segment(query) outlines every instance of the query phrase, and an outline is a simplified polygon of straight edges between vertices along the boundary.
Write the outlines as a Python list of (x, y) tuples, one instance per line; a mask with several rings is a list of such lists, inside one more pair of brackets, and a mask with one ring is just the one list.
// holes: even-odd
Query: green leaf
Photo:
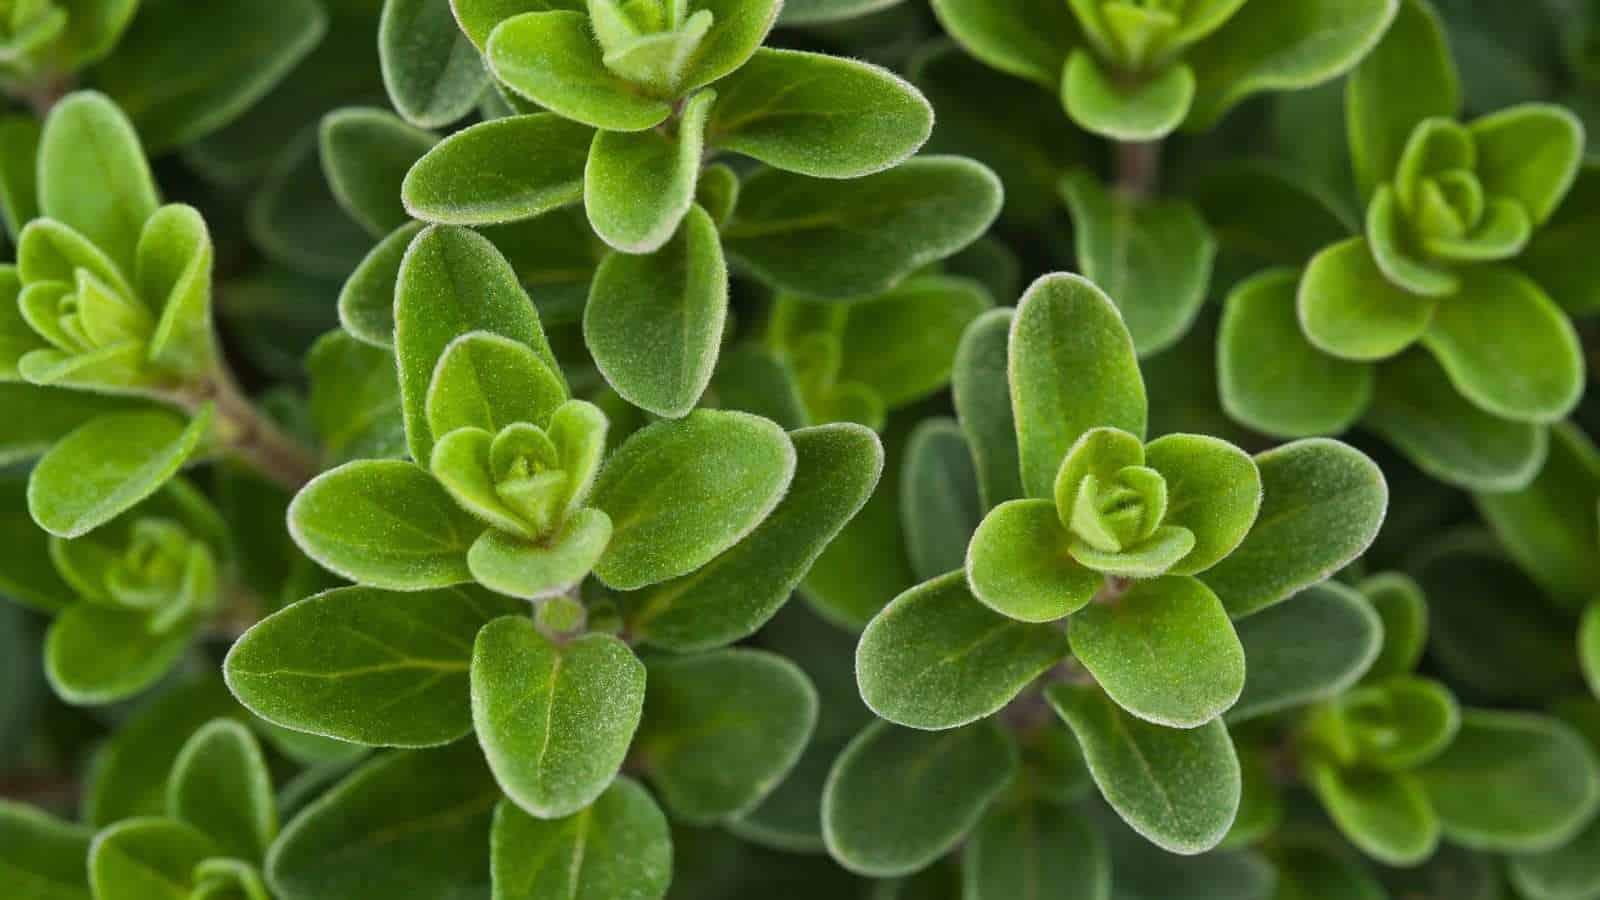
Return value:
[(968, 279), (939, 276), (916, 276), (885, 292), (850, 302), (839, 338), (842, 352), (838, 382), (863, 384), (877, 394), (889, 408), (898, 408), (937, 392), (948, 384), (953, 364), (953, 350), (966, 326), (993, 304), (982, 285)]
[(918, 577), (924, 580), (964, 567), (968, 544), (983, 516), (971, 454), (960, 428), (950, 418), (927, 419), (913, 432), (907, 451), (899, 499), (909, 558)]
[(101, 748), (84, 792), (83, 819), (94, 827), (104, 827), (131, 817), (164, 815), (169, 772), (184, 743), (197, 729), (220, 715), (243, 719), (246, 713), (231, 696), (220, 678), (211, 677), (181, 682), (131, 715)]
[(1318, 897), (1327, 900), (1383, 900), (1389, 896), (1375, 875), (1361, 862), (1350, 858), (1311, 839), (1291, 843), (1273, 853), (1272, 858), (1277, 865), (1278, 885), (1274, 900), (1311, 900)]
[(412, 222), (398, 228), (378, 243), (349, 275), (337, 297), (339, 320), (344, 330), (363, 342), (377, 347), (388, 348), (393, 342), (396, 283), (404, 256), (411, 243), (424, 227), (421, 223)]
[(1241, 787), (1240, 766), (1227, 730), (1219, 718), (1192, 730), (1166, 728), (1131, 717), (1095, 686), (1061, 683), (1050, 686), (1045, 695), (1077, 736), (1090, 771), (1102, 794), (1125, 822), (1149, 841), (1174, 854), (1193, 855), (1214, 848), (1225, 835), (1238, 810)]
[(1133, 343), (1113, 301), (1088, 280), (1076, 275), (1049, 275), (1035, 282), (1022, 297), (1011, 329), (1009, 372), (1024, 487), (1029, 497), (1053, 498), (1057, 471), (1070, 448), (1092, 427), (1115, 427), (1141, 437), (1146, 428), (1147, 402)]
[(491, 224), (520, 221), (557, 208), (583, 197), (584, 168), (595, 136), (593, 129), (549, 113), (536, 113), (484, 122), (456, 132), (422, 156), (404, 177), (400, 195), (406, 211), (421, 220), (447, 224)]
[(310, 0), (246, 0), (221, 6), (198, 6), (178, 0), (143, 0), (130, 28), (95, 72), (95, 79), (127, 113), (152, 154), (191, 143), (233, 122), (270, 92), (312, 51), (328, 31), (329, 17), (321, 5)]
[(1593, 693), (1600, 697), (1600, 602), (1594, 602), (1585, 610), (1581, 623), (1578, 637), (1580, 662), (1584, 676)]
[(1072, 653), (1114, 701), (1140, 719), (1174, 728), (1195, 728), (1215, 718), (1234, 704), (1245, 685), (1245, 653), (1223, 606), (1203, 583), (1193, 578), (1171, 576), (1135, 583), (1119, 597), (1088, 606), (1068, 619)]
[(648, 254), (661, 249), (671, 239), (693, 204), (704, 152), (707, 123), (718, 97), (716, 90), (703, 90), (687, 100), (671, 135), (652, 130), (637, 132), (601, 131), (595, 136), (584, 173), (584, 204), (594, 231), (611, 246), (625, 253)]
[(1579, 119), (1566, 108), (1550, 104), (1523, 104), (1477, 119), (1468, 126), (1477, 152), (1475, 172), (1480, 179), (1487, 194), (1515, 200), (1539, 226), (1550, 219), (1575, 181), (1583, 155), (1584, 129)]
[(45, 644), (45, 673), (56, 695), (76, 705), (99, 705), (125, 699), (153, 685), (175, 666), (188, 649), (199, 623), (193, 615), (172, 627), (157, 631), (148, 614), (81, 601), (65, 609), (51, 625)]
[(884, 469), (882, 444), (868, 429), (852, 424), (836, 424), (798, 430), (792, 433), (797, 462), (791, 489), (768, 517), (748, 536), (689, 575), (654, 585), (624, 599), (631, 632), (647, 643), (680, 652), (710, 649), (750, 636), (778, 611), (827, 545), (866, 502)]
[(1302, 90), (1332, 80), (1354, 67), (1379, 43), (1394, 20), (1401, 0), (1304, 0), (1291, 4), (1243, 3), (1221, 28), (1189, 50), (1186, 56), (1196, 73), (1195, 101), (1184, 127), (1203, 130), (1216, 124), (1228, 110), (1247, 97), (1265, 91)]
[(196, 377), (207, 375), (214, 366), (215, 342), (211, 303), (214, 250), (209, 232), (201, 214), (191, 206), (174, 204), (162, 207), (147, 220), (136, 249), (135, 283), (139, 294), (159, 317), (145, 353), (151, 362), (171, 372)]
[(1504, 419), (1480, 409), (1462, 397), (1434, 356), (1421, 349), (1414, 349), (1378, 367), (1376, 399), (1362, 423), (1386, 439), (1418, 467), (1440, 481), (1465, 489), (1490, 492), (1516, 491), (1527, 486), (1543, 465), (1548, 453), (1548, 431), (1543, 425)]
[(1188, 65), (1181, 63), (1170, 66), (1160, 73), (1142, 79), (1124, 80), (1111, 73), (1086, 49), (1073, 50), (1065, 68), (1061, 84), (1061, 94), (1066, 111), (1075, 124), (1096, 135), (1122, 142), (1158, 141), (1176, 129), (1189, 113), (1195, 97), (1196, 85), (1195, 71)]
[(1028, 799), (997, 806), (989, 811), (962, 850), (963, 896), (969, 900), (1016, 900), (1046, 890), (1082, 900), (1108, 900), (1112, 895), (1111, 863), (1105, 839), (1084, 816), (1067, 808), (1038, 799)]
[(270, 775), (257, 741), (245, 726), (232, 719), (217, 719), (198, 730), (186, 743), (176, 759), (168, 785), (168, 815), (207, 834), (228, 855), (247, 860), (261, 860), (278, 832), (278, 822)]
[(76, 591), (61, 578), (51, 561), (49, 550), (52, 539), (36, 525), (26, 510), (25, 494), (26, 476), (18, 471), (0, 479), (0, 539), (8, 549), (6, 565), (0, 569), (0, 596), (15, 603), (41, 612), (53, 614), (68, 607), (77, 599)]
[(1265, 494), (1256, 525), (1238, 548), (1219, 564), (1204, 573), (1203, 580), (1217, 594), (1232, 617), (1239, 619), (1278, 603), (1302, 589), (1322, 581), (1364, 552), (1375, 538), (1386, 514), (1389, 492), (1382, 471), (1364, 454), (1338, 441), (1307, 438), (1255, 456)]
[(1600, 895), (1600, 875), (1592, 864), (1600, 850), (1600, 824), (1593, 821), (1574, 838), (1562, 846), (1542, 853), (1512, 857), (1507, 864), (1509, 879), (1520, 895), (1547, 900), (1579, 900)]
[(1053, 91), (1058, 89), (1062, 71), (1068, 57), (1082, 42), (1082, 35), (1066, 4), (1051, 0), (934, 0), (933, 7), (942, 25), (970, 53), (986, 64), (1006, 73), (1033, 81)]
[(1421, 658), (1428, 634), (1428, 609), (1421, 587), (1410, 577), (1401, 573), (1385, 572), (1365, 578), (1356, 586), (1382, 622), (1381, 649), (1363, 677), (1370, 682), (1408, 673), (1415, 669)]
[(1052, 622), (1074, 613), (1090, 602), (1105, 581), (1100, 573), (1086, 567), (1065, 552), (1073, 538), (1061, 522), (1056, 503), (1049, 500), (1018, 500), (1005, 502), (988, 513), (972, 536), (967, 552), (965, 570), (975, 597), (994, 611), (1017, 621), (1039, 623)]
[(1429, 679), (1406, 675), (1354, 689), (1340, 698), (1330, 714), (1335, 717), (1335, 735), (1329, 743), (1341, 764), (1350, 764), (1392, 772), (1408, 772), (1437, 756), (1455, 738), (1460, 726), (1459, 704), (1445, 686)]
[(1168, 500), (1163, 525), (1184, 528), (1194, 536), (1194, 548), (1170, 570), (1174, 575), (1197, 574), (1214, 566), (1240, 545), (1255, 524), (1262, 501), (1261, 477), (1254, 461), (1239, 448), (1220, 439), (1190, 434), (1171, 434), (1153, 441), (1145, 449), (1145, 465), (1164, 476)]
[(643, 131), (664, 122), (672, 112), (668, 101), (640, 93), (631, 83), (610, 71), (603, 62), (602, 51), (590, 29), (587, 16), (577, 11), (555, 11), (522, 13), (497, 25), (484, 48), (491, 71), (507, 86), (528, 99), (566, 118), (608, 131)]
[(85, 827), (59, 820), (31, 806), (0, 799), (0, 876), (13, 891), (16, 900), (90, 900), (87, 864), (92, 833)]
[(574, 814), (598, 798), (618, 773), (640, 719), (645, 696), (646, 670), (624, 643), (608, 635), (590, 634), (560, 645), (540, 633), (530, 619), (508, 615), (485, 626), (475, 642), (471, 670), (472, 719), (480, 741), (501, 788), (524, 810), (541, 818), (557, 818)]
[(1346, 771), (1325, 762), (1313, 760), (1308, 767), (1310, 784), (1328, 813), (1345, 837), (1367, 854), (1390, 866), (1415, 866), (1432, 855), (1439, 843), (1439, 821), (1418, 781), (1412, 774), (1365, 770)]
[[(138, 136), (125, 114), (103, 95), (92, 92), (78, 92), (57, 103), (46, 120), (40, 142), (38, 186), (40, 215), (56, 220), (84, 235), (126, 272), (134, 271), (135, 249), (145, 221), (158, 209), (159, 197)], [(83, 184), (101, 185), (99, 190), (83, 191)]]
[(325, 175), (334, 195), (344, 210), (377, 238), (387, 235), (411, 221), (407, 211), (397, 198), (408, 171), (438, 143), (438, 138), (428, 132), (410, 125), (388, 112), (368, 107), (346, 107), (323, 116), (319, 130), (320, 155)]
[(334, 281), (346, 277), (372, 247), (370, 234), (343, 212), (327, 183), (320, 163), (316, 128), (308, 126), (275, 157), (262, 182), (250, 200), (246, 221), (249, 238), (269, 259), (296, 272)]
[[(1223, 165), (1201, 177), (1192, 189), (1193, 200), (1224, 252), (1250, 260), (1253, 269), (1272, 266), (1301, 266), (1325, 246), (1345, 239), (1355, 228), (1338, 198), (1325, 189), (1321, 180), (1302, 170), (1318, 168), (1317, 162), (1301, 162), (1296, 168), (1268, 161), (1247, 159)], [(1275, 118), (1281, 123), (1291, 118), (1280, 106)], [(1320, 152), (1327, 147), (1319, 140), (1310, 152)], [(1327, 88), (1310, 93), (1311, 98), (1326, 96)], [(1343, 167), (1347, 162), (1341, 159), (1336, 167)], [(1301, 107), (1289, 107), (1297, 113)]]
[(1018, 440), (1011, 404), (1009, 384), (1009, 338), (1014, 312), (1010, 309), (998, 309), (980, 316), (964, 332), (958, 346), (952, 372), (952, 395), (961, 426), (972, 451), (984, 508), (991, 509), (1003, 502), (1022, 497)]
[(887, 70), (857, 61), (814, 53), (762, 48), (732, 75), (716, 84), (717, 100), (707, 139), (714, 146), (749, 156), (782, 170), (823, 178), (855, 178), (885, 170), (906, 160), (929, 138), (933, 125), (933, 109), (913, 86)]
[(1600, 806), (1600, 772), (1593, 751), (1572, 728), (1557, 720), (1533, 714), (1469, 709), (1462, 712), (1461, 729), (1452, 745), (1420, 771), (1420, 778), (1445, 834), (1453, 842), (1473, 849), (1517, 853), (1543, 852), (1565, 843), (1577, 834)]
[(285, 829), (268, 856), (266, 871), (275, 895), (300, 900), (376, 900), (407, 895), (482, 900), (490, 898), (489, 843), (492, 811), (502, 797), (473, 741), (465, 741), (437, 750), (391, 753), (364, 765), (304, 809)]
[(1108, 192), (1088, 170), (1078, 170), (1064, 177), (1059, 188), (1072, 213), (1077, 261), (1084, 275), (1108, 293), (1117, 303), (1140, 355), (1155, 354), (1179, 340), (1192, 324), (1206, 296), (1217, 246), (1206, 224), (1192, 204), (1179, 200), (1136, 200)]
[(89, 873), (94, 897), (98, 900), (144, 900), (155, 897), (187, 897), (193, 884), (193, 872), (201, 862), (220, 855), (220, 848), (206, 835), (188, 825), (167, 819), (135, 818), (120, 822), (98, 833), (89, 853)]
[(693, 656), (660, 658), (650, 662), (644, 715), (635, 745), (644, 771), (675, 819), (691, 824), (707, 825), (741, 816), (753, 810), (797, 763), (817, 723), (818, 694), (802, 670), (781, 656), (754, 650), (722, 650)]
[[(750, 534), (775, 509), (790, 485), (796, 466), (795, 446), (776, 424), (748, 414), (700, 409), (682, 420), (658, 422), (634, 434), (612, 455), (595, 486), (590, 504), (610, 515), (615, 527), (613, 538), (595, 573), (607, 584), (619, 590), (633, 590), (693, 572)], [(688, 507), (697, 511), (693, 518), (680, 515)]]
[[(1376, 665), (1385, 637), (1384, 621), (1362, 594), (1332, 580), (1306, 589), (1292, 599), (1238, 622), (1237, 635), (1244, 649), (1247, 676), (1241, 696), (1228, 713), (1227, 721), (1237, 723), (1304, 705), (1342, 693), (1369, 671), (1377, 673)], [(1409, 665), (1394, 674), (1409, 672)]]
[(210, 432), (212, 417), (209, 406), (188, 422), (172, 412), (151, 410), (112, 413), (95, 418), (61, 439), (34, 467), (28, 490), (28, 508), (35, 521), (52, 534), (70, 539), (88, 533), (153, 494), (187, 462)]
[(982, 719), (1001, 709), (1037, 678), (1068, 655), (1067, 639), (1060, 629), (1046, 625), (1026, 624), (996, 614), (973, 597), (961, 572), (953, 572), (914, 587), (894, 599), (867, 626), (856, 649), (856, 673), (862, 699), (883, 719), (914, 728), (936, 730), (953, 728)]
[(1434, 354), (1457, 389), (1475, 405), (1492, 414), (1515, 421), (1550, 423), (1563, 418), (1573, 409), (1582, 394), (1585, 365), (1576, 332), (1563, 311), (1535, 283), (1509, 266), (1478, 266), (1463, 275), (1461, 291), (1439, 304), (1421, 341)]
[(1444, 303), (1406, 291), (1392, 283), (1378, 266), (1370, 244), (1363, 238), (1354, 238), (1327, 248), (1312, 259), (1301, 280), (1297, 298), (1298, 318), (1307, 340), (1321, 351), (1349, 361), (1374, 361), (1394, 356), (1426, 335), (1438, 309), (1450, 306), (1462, 298), (1451, 297)]
[(1475, 499), (1479, 510), (1506, 549), (1529, 575), (1563, 604), (1575, 610), (1600, 591), (1600, 574), (1593, 564), (1595, 546), (1600, 546), (1600, 527), (1595, 514), (1600, 497), (1600, 454), (1585, 433), (1568, 424), (1553, 427), (1548, 459), (1534, 480), (1522, 490), (1508, 493), (1477, 493)]
[(467, 550), (485, 527), (462, 508), (426, 470), (407, 461), (361, 460), (336, 468), (316, 478), (298, 493), (289, 507), (289, 532), (306, 555), (336, 574), (373, 587), (409, 591), (450, 586), (473, 580), (467, 565)]
[(592, 570), (604, 553), (612, 531), (612, 523), (602, 511), (584, 508), (573, 513), (555, 534), (537, 543), (491, 528), (478, 537), (468, 552), (468, 566), (479, 583), (497, 592), (524, 599), (540, 599), (565, 593), (580, 583)]
[(307, 355), (305, 365), (311, 384), (308, 414), (321, 443), (324, 457), (339, 462), (360, 458), (383, 458), (404, 456), (406, 448), (398, 382), (392, 355), (387, 351), (362, 342), (343, 331), (332, 331), (317, 341)]
[(625, 400), (668, 419), (682, 417), (694, 408), (712, 377), (724, 329), (728, 303), (728, 274), (715, 224), (703, 209), (694, 205), (674, 239), (648, 256), (610, 253), (598, 268), (584, 315), (584, 337), (602, 375)]
[(444, 436), (431, 433), (426, 421), (427, 392), (437, 364), (449, 344), (459, 336), (474, 331), (488, 331), (529, 345), (554, 374), (562, 371), (549, 347), (537, 312), (507, 261), (487, 239), (463, 228), (435, 227), (423, 231), (411, 244), (399, 271), (394, 307), (396, 352), (409, 443), (414, 460), (429, 461), (434, 441)]
[(869, 877), (892, 877), (919, 871), (949, 851), (976, 825), (988, 805), (1011, 780), (1018, 767), (1017, 749), (1007, 734), (992, 721), (934, 735), (874, 721), (853, 740), (836, 761), (823, 793), (823, 833), (829, 852), (844, 868)]
[(472, 730), (467, 700), (472, 641), (481, 627), (493, 619), (523, 609), (523, 604), (469, 586), (403, 594), (362, 587), (331, 590), (291, 605), (256, 624), (235, 643), (224, 662), (224, 674), (232, 692), (258, 716), (284, 727), (364, 745), (411, 747), (435, 746), (456, 740)]
[(37, 158), (41, 132), (41, 125), (29, 115), (9, 115), (0, 119), (0, 163), (0, 218), (3, 222), (6, 234), (14, 241), (26, 223), (38, 216), (37, 182), (38, 174)]
[(421, 128), (437, 128), (457, 121), (472, 110), (489, 81), (482, 58), (455, 23), (449, 0), (385, 0), (378, 26), (378, 45), (384, 85), (393, 106), (408, 121)]
[(666, 895), (673, 869), (673, 843), (667, 821), (647, 791), (628, 778), (618, 778), (593, 805), (569, 817), (545, 821), (528, 815), (511, 801), (500, 801), (495, 810), (490, 853), (496, 900), (656, 900)]
[(480, 51), (484, 50), (491, 32), (499, 23), (521, 13), (554, 10), (566, 10), (583, 11), (586, 7), (584, 0), (450, 0), (450, 6), (462, 30)]
[(1296, 289), (1301, 277), (1296, 270), (1274, 269), (1241, 282), (1226, 299), (1218, 343), (1218, 380), (1221, 402), (1230, 417), (1249, 427), (1275, 436), (1291, 438), (1340, 433), (1348, 429), (1371, 404), (1374, 391), (1372, 367), (1326, 354), (1309, 342), (1302, 331), (1296, 313)]
[(1356, 180), (1363, 198), (1368, 200), (1379, 185), (1392, 177), (1415, 126), (1426, 118), (1455, 116), (1461, 103), (1460, 84), (1442, 23), (1432, 6), (1423, 0), (1401, 0), (1394, 21), (1374, 50), (1356, 68), (1347, 83), (1346, 102), (1347, 133)]
[(727, 252), (760, 280), (784, 292), (819, 298), (847, 298), (884, 291), (921, 267), (955, 253), (979, 237), (997, 217), (1003, 197), (999, 179), (981, 164), (957, 157), (922, 156), (883, 172), (847, 181), (812, 179), (774, 169), (760, 170), (744, 181), (737, 210), (722, 232)]
[(444, 348), (429, 384), (425, 405), (429, 428), (434, 435), (443, 437), (460, 428), (478, 428), (494, 434), (512, 423), (528, 423), (544, 427), (554, 412), (567, 398), (566, 387), (558, 373), (551, 370), (528, 344), (488, 332), (474, 331), (457, 338)]
[[(0, 406), (13, 413), (6, 422), (0, 422), (0, 465), (25, 462), (44, 454), (62, 438), (84, 424), (104, 414), (143, 407), (144, 402), (122, 397), (27, 384), (0, 384)], [(21, 511), (26, 505), (19, 502), (15, 508)]]
[(1259, 854), (1248, 852), (1216, 852), (1193, 856), (1175, 855), (1153, 844), (1129, 828), (1109, 811), (1097, 810), (1096, 820), (1111, 849), (1114, 896), (1120, 900), (1164, 900), (1178, 895), (1190, 900), (1270, 900), (1277, 878), (1273, 866)]

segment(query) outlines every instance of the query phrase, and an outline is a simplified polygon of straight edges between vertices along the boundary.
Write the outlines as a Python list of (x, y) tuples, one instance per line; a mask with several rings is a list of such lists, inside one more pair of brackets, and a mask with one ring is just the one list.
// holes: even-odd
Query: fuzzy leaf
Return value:
[(333, 331), (318, 340), (306, 357), (305, 366), (311, 385), (308, 414), (322, 445), (324, 458), (339, 462), (361, 458), (391, 458), (405, 455), (406, 447), (398, 381), (391, 353), (360, 341), (343, 331)]
[(1073, 538), (1062, 524), (1056, 503), (1048, 500), (1017, 500), (1004, 503), (989, 512), (972, 536), (966, 556), (965, 569), (974, 596), (997, 613), (1022, 622), (1050, 623), (1076, 612), (1090, 602), (1105, 580), (1100, 573), (1086, 567), (1065, 552)]
[(116, 824), (98, 834), (89, 852), (90, 883), (96, 900), (137, 900), (165, 896), (190, 896), (194, 869), (206, 859), (221, 855), (221, 849), (206, 835), (183, 823), (161, 818), (134, 818)]
[(1104, 65), (1085, 48), (1073, 52), (1066, 65), (1061, 84), (1062, 99), (1067, 113), (1075, 124), (1096, 135), (1122, 142), (1158, 141), (1176, 129), (1189, 113), (1195, 97), (1196, 83), (1194, 70), (1188, 64), (1178, 63), (1155, 75), (1142, 79), (1125, 81), (1106, 71)]
[(666, 894), (672, 873), (672, 841), (668, 823), (648, 792), (629, 778), (618, 778), (593, 805), (571, 816), (553, 820), (536, 819), (508, 800), (502, 800), (495, 809), (490, 852), (495, 900), (658, 900)]
[(52, 622), (44, 647), (45, 674), (57, 696), (77, 705), (101, 705), (125, 699), (147, 688), (169, 673), (188, 649), (199, 624), (193, 616), (165, 630), (157, 631), (150, 626), (150, 615), (91, 603), (80, 602), (67, 608)]
[(529, 345), (488, 332), (471, 332), (453, 340), (442, 353), (429, 384), (425, 405), (429, 428), (434, 435), (445, 436), (460, 428), (479, 428), (494, 434), (512, 423), (529, 423), (544, 427), (554, 412), (566, 399), (566, 386)]
[(175, 761), (168, 787), (168, 815), (209, 835), (227, 855), (247, 860), (261, 860), (279, 830), (269, 771), (257, 740), (244, 725), (229, 719), (217, 719), (203, 727), (189, 739)]
[(593, 129), (546, 112), (486, 121), (454, 133), (421, 157), (407, 173), (401, 187), (401, 199), (409, 214), (432, 223), (481, 225), (518, 221), (545, 213), (583, 197), (584, 167), (595, 135)]
[(568, 119), (608, 131), (629, 132), (647, 130), (666, 120), (672, 111), (668, 101), (640, 93), (631, 83), (610, 71), (603, 62), (601, 49), (590, 29), (587, 15), (574, 11), (528, 12), (499, 23), (491, 34), (484, 51), (490, 67), (499, 79), (518, 94)]
[(670, 241), (694, 202), (696, 184), (703, 162), (707, 122), (719, 97), (715, 90), (703, 90), (687, 100), (672, 135), (652, 130), (637, 132), (600, 131), (594, 138), (584, 173), (584, 203), (592, 228), (609, 245), (627, 254), (653, 254)]
[(494, 27), (503, 21), (521, 13), (555, 10), (583, 11), (587, 8), (584, 0), (450, 0), (450, 6), (462, 30), (480, 51), (484, 50)]
[(972, 900), (1014, 900), (1047, 889), (1081, 900), (1109, 900), (1112, 889), (1111, 864), (1106, 842), (1094, 825), (1079, 813), (1037, 798), (1006, 803), (992, 808), (974, 832), (962, 854), (965, 899)]
[(439, 142), (433, 134), (410, 125), (391, 114), (374, 108), (348, 107), (331, 112), (322, 119), (319, 131), (320, 157), (330, 188), (342, 208), (376, 237), (382, 237), (407, 224), (411, 220), (397, 196), (408, 171)]
[(571, 515), (556, 533), (537, 544), (492, 528), (478, 537), (467, 554), (468, 566), (479, 583), (495, 591), (511, 596), (530, 600), (556, 596), (570, 591), (588, 575), (602, 556), (612, 532), (611, 522), (604, 513), (593, 509), (580, 509)]
[(646, 670), (624, 643), (609, 635), (591, 634), (560, 645), (541, 634), (530, 619), (508, 615), (485, 626), (475, 641), (471, 672), (472, 720), (491, 768), (506, 794), (526, 811), (541, 818), (558, 818), (576, 813), (599, 797), (617, 774), (639, 722), (645, 695)]
[(1053, 91), (1059, 87), (1062, 70), (1070, 53), (1082, 43), (1082, 35), (1066, 3), (1048, 0), (934, 0), (933, 7), (945, 29), (970, 53), (986, 64), (1006, 73), (1031, 80)]
[(959, 426), (947, 418), (925, 420), (913, 433), (908, 446), (899, 499), (909, 558), (918, 577), (924, 580), (964, 567), (968, 544), (983, 516), (971, 454)]
[(1367, 240), (1355, 238), (1327, 248), (1312, 259), (1301, 280), (1297, 298), (1298, 317), (1306, 338), (1319, 350), (1348, 361), (1371, 361), (1392, 357), (1413, 344), (1427, 332), (1439, 302), (1408, 292), (1393, 284), (1378, 267)]
[(993, 798), (1007, 785), (1018, 767), (1017, 751), (1009, 736), (992, 721), (934, 735), (874, 721), (853, 740), (836, 761), (823, 793), (823, 833), (830, 854), (850, 871), (873, 877), (891, 877), (921, 870), (952, 848), (974, 827)]
[(1331, 580), (1304, 590), (1293, 599), (1238, 622), (1237, 633), (1244, 650), (1247, 676), (1241, 696), (1228, 713), (1227, 721), (1237, 723), (1299, 706), (1344, 692), (1374, 666), (1385, 638), (1384, 621), (1360, 593)]
[[(102, 94), (79, 91), (56, 104), (46, 120), (40, 143), (38, 182), (40, 215), (56, 220), (83, 234), (125, 271), (133, 271), (136, 245), (144, 223), (159, 205), (159, 197), (138, 136), (125, 114)], [(84, 191), (83, 184), (101, 185), (99, 190)]]
[(489, 81), (481, 56), (455, 23), (449, 0), (385, 0), (378, 26), (378, 44), (384, 84), (392, 104), (406, 120), (421, 128), (438, 128), (456, 121), (472, 110)]
[(1377, 187), (1392, 176), (1415, 126), (1426, 118), (1455, 116), (1461, 103), (1460, 84), (1442, 23), (1432, 6), (1423, 0), (1401, 0), (1392, 25), (1373, 51), (1356, 67), (1347, 84), (1346, 99), (1347, 134), (1356, 178), (1363, 199), (1369, 199)]
[(1151, 442), (1145, 449), (1145, 464), (1164, 476), (1168, 500), (1163, 525), (1184, 528), (1194, 536), (1194, 548), (1170, 570), (1174, 575), (1196, 574), (1211, 568), (1237, 548), (1254, 526), (1262, 501), (1261, 477), (1254, 461), (1242, 450), (1222, 440), (1201, 435), (1171, 434)]
[(223, 665), (230, 690), (258, 716), (285, 727), (369, 746), (427, 747), (448, 743), (465, 735), (472, 729), (467, 701), (471, 644), (479, 629), (490, 620), (519, 611), (524, 605), (470, 586), (401, 594), (361, 587), (336, 589), (295, 603), (259, 622), (235, 643)]
[(1343, 835), (1367, 854), (1389, 866), (1414, 866), (1431, 856), (1439, 843), (1439, 821), (1415, 777), (1411, 773), (1358, 770), (1346, 771), (1324, 762), (1314, 761), (1308, 768), (1310, 785)]
[(959, 343), (952, 371), (952, 394), (959, 421), (972, 451), (984, 508), (991, 509), (1003, 502), (1022, 497), (1019, 450), (1009, 391), (1009, 336), (1014, 310), (998, 309), (982, 315), (967, 328)]
[(997, 711), (1069, 653), (1066, 638), (1059, 628), (1018, 622), (996, 614), (972, 597), (961, 572), (953, 572), (908, 590), (896, 598), (869, 623), (856, 650), (856, 674), (862, 698), (880, 717), (912, 728), (942, 730), (972, 723)]
[(1469, 127), (1477, 153), (1475, 170), (1487, 194), (1515, 200), (1538, 226), (1545, 224), (1560, 205), (1577, 176), (1583, 153), (1584, 129), (1579, 119), (1565, 108), (1549, 104), (1523, 104), (1477, 119)]

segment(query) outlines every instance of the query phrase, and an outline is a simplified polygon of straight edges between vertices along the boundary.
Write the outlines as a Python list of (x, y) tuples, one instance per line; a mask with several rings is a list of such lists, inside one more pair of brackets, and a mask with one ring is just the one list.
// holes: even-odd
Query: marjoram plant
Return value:
[(0, 900), (1567, 900), (1600, 899), (1600, 395), (1586, 390), (1600, 332), (1600, 165), (1587, 156), (1600, 108), (1600, 5), (1579, 0), (233, 0), (0, 0)]

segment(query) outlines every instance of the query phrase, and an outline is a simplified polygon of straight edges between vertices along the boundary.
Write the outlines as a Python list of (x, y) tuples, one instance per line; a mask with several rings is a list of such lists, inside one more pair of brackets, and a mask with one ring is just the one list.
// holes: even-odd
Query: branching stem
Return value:
[(219, 360), (209, 377), (177, 398), (178, 404), (192, 414), (209, 402), (215, 404), (218, 438), (222, 447), (238, 456), (258, 471), (291, 491), (297, 491), (320, 472), (315, 454), (286, 432), (268, 417), (243, 393), (226, 364)]

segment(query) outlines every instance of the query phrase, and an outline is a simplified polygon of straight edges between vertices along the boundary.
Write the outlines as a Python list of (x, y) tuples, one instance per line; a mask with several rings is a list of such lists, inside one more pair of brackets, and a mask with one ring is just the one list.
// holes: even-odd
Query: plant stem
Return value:
[(1146, 142), (1122, 142), (1117, 145), (1117, 176), (1116, 187), (1119, 192), (1133, 200), (1144, 200), (1154, 195), (1158, 186), (1161, 166), (1162, 145), (1160, 141)]
[(208, 378), (178, 398), (179, 404), (193, 415), (207, 402), (216, 404), (217, 430), (222, 447), (237, 455), (261, 473), (291, 491), (297, 491), (320, 472), (315, 454), (291, 436), (258, 409), (241, 390), (224, 362), (219, 360)]

